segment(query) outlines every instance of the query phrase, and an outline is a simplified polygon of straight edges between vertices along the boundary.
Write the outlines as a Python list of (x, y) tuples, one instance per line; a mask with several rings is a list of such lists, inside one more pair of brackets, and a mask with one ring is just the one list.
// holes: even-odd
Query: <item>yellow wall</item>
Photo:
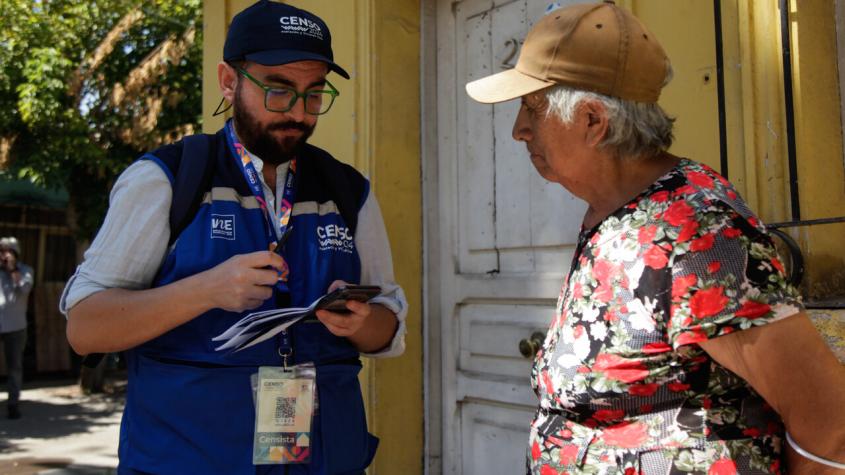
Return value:
[[(845, 170), (842, 153), (842, 134), (837, 63), (836, 37), (833, 2), (800, 2), (793, 0), (791, 17), (794, 50), (793, 69), (795, 73), (795, 107), (799, 186), (802, 220), (845, 216)], [(845, 223), (801, 228), (799, 235), (807, 264), (807, 284), (803, 289), (808, 296), (819, 298), (834, 295), (845, 296)]]
[[(422, 291), (422, 219), (420, 145), (419, 0), (406, 0), (386, 2), (373, 0), (297, 0), (290, 3), (315, 13), (326, 21), (332, 31), (335, 60), (351, 74), (351, 81), (332, 74), (329, 78), (341, 93), (331, 112), (322, 117), (310, 142), (324, 148), (369, 176), (383, 213), (390, 240), (397, 280), (405, 290), (410, 304), (406, 354), (400, 358), (366, 361), (361, 377), (371, 430), (381, 440), (376, 460), (369, 474), (422, 473), (423, 429), (421, 311)], [(223, 118), (210, 117), (220, 99), (216, 76), (216, 65), (221, 60), (226, 27), (234, 14), (251, 4), (251, 0), (204, 0), (205, 17), (203, 105), (204, 131), (211, 132), (222, 126)]]

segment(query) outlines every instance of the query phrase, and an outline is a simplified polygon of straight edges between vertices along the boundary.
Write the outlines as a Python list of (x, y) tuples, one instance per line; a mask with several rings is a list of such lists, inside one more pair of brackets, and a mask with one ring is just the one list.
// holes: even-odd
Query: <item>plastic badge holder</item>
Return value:
[(311, 453), (311, 434), (316, 398), (316, 371), (313, 364), (305, 364), (286, 369), (279, 367), (260, 367), (257, 379), (256, 408), (253, 460), (254, 465), (297, 464), (309, 463)]

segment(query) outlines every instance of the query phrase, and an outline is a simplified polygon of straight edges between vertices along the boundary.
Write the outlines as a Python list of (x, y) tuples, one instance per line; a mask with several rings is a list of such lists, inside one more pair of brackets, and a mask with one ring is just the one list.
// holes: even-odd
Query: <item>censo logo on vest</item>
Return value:
[(352, 254), (354, 246), (353, 238), (348, 227), (332, 224), (330, 225), (317, 227), (317, 234), (320, 251), (338, 251)]

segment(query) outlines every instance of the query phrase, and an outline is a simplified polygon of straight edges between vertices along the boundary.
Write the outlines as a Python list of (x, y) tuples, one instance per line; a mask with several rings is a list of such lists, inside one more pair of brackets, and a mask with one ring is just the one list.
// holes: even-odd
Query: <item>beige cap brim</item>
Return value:
[(554, 82), (541, 80), (520, 72), (514, 69), (509, 70), (479, 79), (466, 84), (466, 91), (471, 98), (482, 103), (497, 103), (511, 100), (554, 85)]

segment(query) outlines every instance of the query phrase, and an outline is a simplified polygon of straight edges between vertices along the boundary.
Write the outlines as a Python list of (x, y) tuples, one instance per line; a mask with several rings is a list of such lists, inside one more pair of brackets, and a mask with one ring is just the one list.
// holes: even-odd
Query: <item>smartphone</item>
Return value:
[(323, 297), (317, 305), (315, 309), (322, 309), (338, 313), (350, 313), (346, 307), (346, 303), (349, 299), (361, 302), (366, 302), (381, 293), (381, 286), (363, 285), (347, 285), (338, 288)]

